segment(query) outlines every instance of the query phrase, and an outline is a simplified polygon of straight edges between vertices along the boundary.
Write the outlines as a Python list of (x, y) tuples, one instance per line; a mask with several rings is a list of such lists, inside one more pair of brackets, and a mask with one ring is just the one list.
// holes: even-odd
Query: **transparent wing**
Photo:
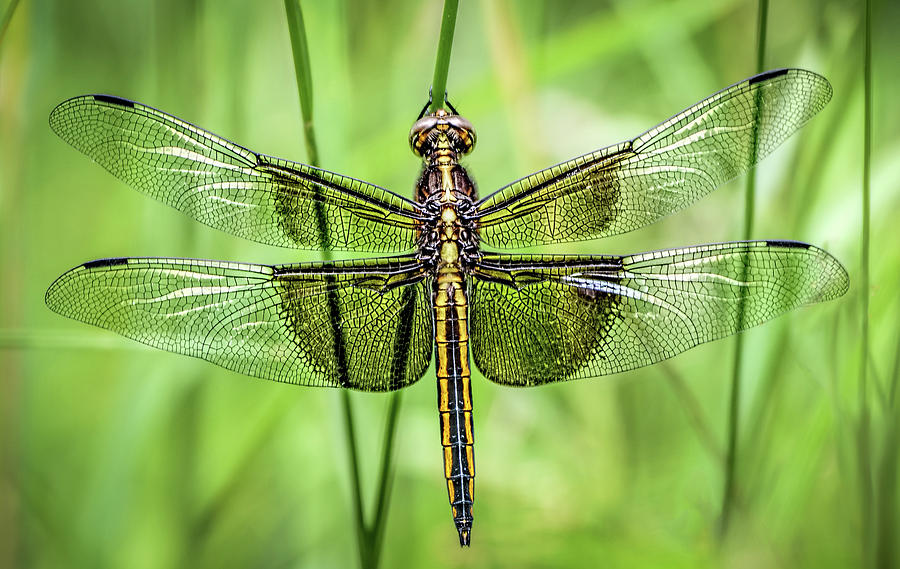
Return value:
[(800, 242), (758, 241), (715, 244), (646, 253), (624, 257), (612, 256), (583, 257), (486, 255), (478, 266), (472, 290), (472, 343), (475, 364), (487, 378), (502, 384), (525, 386), (617, 373), (658, 362), (700, 344), (726, 336), (767, 321), (795, 307), (840, 297), (849, 287), (848, 275), (839, 262), (822, 250)]
[(154, 347), (207, 360), (234, 371), (274, 381), (313, 386), (346, 387), (367, 391), (385, 391), (401, 388), (421, 378), (430, 363), (432, 340), (430, 299), (415, 258), (399, 257), (390, 259), (275, 266), (241, 264), (207, 260), (136, 258), (104, 259), (83, 264), (62, 275), (46, 292), (47, 306), (65, 316), (104, 328)]
[[(64, 140), (94, 160), (128, 185), (169, 205), (205, 224), (247, 239), (284, 247), (368, 251), (405, 251), (415, 247), (417, 209), (414, 203), (374, 185), (305, 165), (258, 154), (167, 114), (147, 106), (120, 98), (101, 95), (88, 95), (67, 100), (54, 109), (50, 116), (50, 126)], [(325, 222), (326, 234), (320, 234), (320, 220)]]
[(823, 77), (801, 69), (781, 69), (754, 76), (717, 93), (632, 140), (576, 158), (516, 181), (482, 200), (477, 206), (481, 241), (493, 247), (506, 248), (599, 238), (637, 229), (685, 207), (746, 170), (768, 154), (824, 107), (831, 97), (831, 87)]

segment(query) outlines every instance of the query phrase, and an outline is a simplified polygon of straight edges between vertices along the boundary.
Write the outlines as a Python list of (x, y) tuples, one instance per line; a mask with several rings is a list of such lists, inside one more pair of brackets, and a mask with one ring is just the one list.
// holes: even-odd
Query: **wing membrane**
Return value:
[(477, 269), (472, 292), (472, 342), (475, 363), (486, 377), (501, 384), (524, 386), (617, 373), (661, 361), (697, 345), (726, 336), (767, 321), (795, 307), (836, 298), (848, 289), (848, 277), (842, 266), (825, 251), (799, 242), (756, 241), (715, 244), (625, 256), (583, 257), (486, 255)]
[(429, 296), (415, 259), (399, 257), (388, 260), (369, 260), (314, 264), (267, 266), (202, 260), (137, 258), (100, 260), (81, 265), (62, 275), (49, 289), (45, 299), (50, 308), (63, 315), (104, 328), (160, 349), (202, 358), (234, 371), (266, 379), (302, 385), (344, 387), (368, 391), (385, 391), (401, 388), (421, 378), (430, 362), (432, 329)]
[(781, 69), (754, 76), (717, 93), (632, 140), (591, 153), (528, 176), (501, 189), (478, 204), (480, 235), (483, 242), (497, 248), (532, 246), (550, 243), (594, 239), (637, 229), (685, 207), (746, 170), (767, 155), (826, 105), (832, 95), (829, 83), (821, 76), (800, 69)]
[[(416, 239), (415, 204), (382, 188), (320, 169), (258, 154), (158, 110), (116, 97), (93, 95), (73, 98), (60, 104), (50, 115), (50, 125), (60, 137), (136, 190), (147, 194), (212, 227), (252, 240), (283, 247), (318, 248), (364, 251), (401, 251), (413, 249)], [(320, 220), (324, 221), (327, 234), (320, 234)]]

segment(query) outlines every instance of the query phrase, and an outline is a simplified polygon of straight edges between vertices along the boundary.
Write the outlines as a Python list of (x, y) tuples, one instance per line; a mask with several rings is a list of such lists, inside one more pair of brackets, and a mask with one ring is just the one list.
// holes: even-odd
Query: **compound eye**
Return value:
[(470, 121), (459, 115), (448, 117), (447, 121), (449, 125), (457, 135), (461, 146), (458, 150), (461, 154), (469, 154), (473, 149), (476, 142), (476, 136), (474, 128)]
[(429, 134), (436, 126), (438, 122), (437, 118), (433, 116), (427, 116), (416, 121), (411, 128), (409, 138), (409, 144), (414, 153), (419, 156), (423, 156), (423, 148), (427, 141)]
[(447, 117), (446, 121), (449, 125), (455, 129), (461, 129), (466, 130), (472, 132), (474, 131), (473, 124), (464, 117), (460, 115), (454, 115)]

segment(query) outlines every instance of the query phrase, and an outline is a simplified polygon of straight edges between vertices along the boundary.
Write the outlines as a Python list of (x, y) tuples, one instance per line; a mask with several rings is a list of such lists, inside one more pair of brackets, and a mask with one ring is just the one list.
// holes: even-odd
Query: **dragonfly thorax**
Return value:
[(456, 156), (467, 155), (474, 147), (477, 138), (472, 124), (462, 116), (450, 113), (443, 109), (438, 110), (425, 116), (414, 123), (411, 129), (409, 138), (410, 146), (415, 154), (422, 157), (427, 161), (432, 161), (438, 156), (449, 157), (455, 161)]
[(417, 246), (419, 258), (429, 266), (435, 268), (450, 261), (464, 271), (476, 260), (479, 254), (478, 237), (473, 216), (476, 196), (474, 186), (462, 166), (455, 164), (444, 166), (427, 164), (417, 184), (416, 197), (426, 215), (422, 222)]

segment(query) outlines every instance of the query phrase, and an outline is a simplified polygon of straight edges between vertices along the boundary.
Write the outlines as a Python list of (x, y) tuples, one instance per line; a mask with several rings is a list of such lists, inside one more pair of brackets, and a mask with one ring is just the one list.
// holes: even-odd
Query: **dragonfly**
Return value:
[(160, 349), (201, 358), (242, 374), (297, 385), (389, 392), (410, 386), (424, 376), (434, 355), (440, 433), (449, 503), (461, 546), (471, 544), (475, 470), (471, 360), (488, 380), (507, 386), (534, 386), (623, 372), (664, 360), (695, 346), (760, 324), (796, 307), (837, 298), (848, 290), (848, 273), (834, 257), (811, 244), (784, 240), (725, 242), (626, 255), (519, 254), (501, 251), (596, 239), (635, 230), (683, 208), (752, 167), (824, 107), (832, 95), (827, 79), (802, 69), (777, 69), (754, 76), (720, 91), (636, 137), (533, 173), (481, 198), (460, 160), (476, 146), (475, 129), (448, 103), (432, 113), (424, 109), (410, 130), (409, 144), (423, 165), (411, 200), (372, 184), (315, 167), (257, 153), (149, 106), (109, 95), (87, 95), (66, 100), (52, 111), (49, 124), (59, 136), (128, 185), (212, 227), (265, 244), (291, 248), (381, 253), (389, 256), (328, 262), (270, 265), (178, 258), (105, 258), (84, 263), (63, 274), (48, 289), (45, 302), (54, 311)]

